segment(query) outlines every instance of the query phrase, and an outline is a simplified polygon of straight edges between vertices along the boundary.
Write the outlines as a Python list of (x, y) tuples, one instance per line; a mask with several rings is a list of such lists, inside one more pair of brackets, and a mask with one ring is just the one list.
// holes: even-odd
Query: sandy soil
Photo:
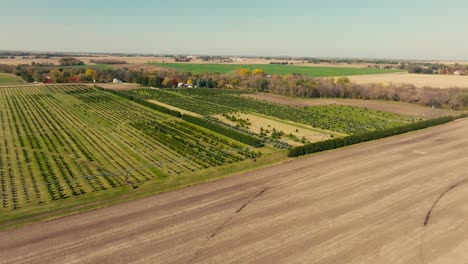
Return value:
[[(468, 136), (468, 119), (417, 132), (316, 155), (248, 173), (164, 194), (71, 216), (56, 219), (0, 233), (0, 264), (40, 263), (348, 263), (425, 263), (466, 263), (468, 259), (468, 210), (466, 202), (468, 198)], [(429, 219), (427, 213), (433, 207)]]
[[(280, 140), (288, 143), (293, 146), (303, 145), (303, 143), (297, 142), (287, 137), (290, 134), (292, 134), (299, 138), (305, 137), (308, 141), (313, 142), (329, 139), (331, 134), (340, 135), (334, 132), (328, 132), (326, 133), (313, 128), (313, 127), (302, 124), (297, 124), (293, 122), (279, 121), (268, 118), (257, 114), (253, 114), (235, 113), (236, 118), (241, 118), (245, 120), (249, 119), (252, 124), (249, 126), (249, 130), (255, 133), (260, 134), (262, 128), (265, 130), (269, 130), (271, 134), (274, 127), (278, 131), (283, 131), (284, 135)], [(236, 123), (229, 120), (221, 115), (216, 115), (215, 117), (229, 124), (236, 125)]]
[(397, 102), (370, 100), (344, 99), (330, 99), (326, 98), (316, 99), (307, 99), (295, 98), (272, 94), (243, 94), (243, 96), (251, 97), (257, 99), (280, 104), (297, 107), (312, 106), (336, 104), (339, 105), (349, 105), (359, 107), (367, 107), (368, 109), (377, 110), (412, 116), (425, 119), (429, 119), (451, 115), (459, 115), (460, 112), (442, 109), (434, 109), (427, 107), (412, 104)]
[(359, 84), (380, 83), (387, 84), (391, 83), (398, 84), (412, 84), (418, 87), (423, 87), (427, 86), (437, 88), (451, 88), (455, 87), (464, 88), (468, 88), (468, 76), (444, 75), (433, 75), (419, 74), (397, 73), (390, 74), (363, 75), (355, 76), (348, 76), (351, 81)]

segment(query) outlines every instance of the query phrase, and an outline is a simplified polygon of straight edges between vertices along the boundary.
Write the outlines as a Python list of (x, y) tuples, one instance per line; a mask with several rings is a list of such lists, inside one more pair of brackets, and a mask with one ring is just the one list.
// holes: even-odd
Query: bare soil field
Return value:
[[(165, 62), (170, 63), (175, 63), (175, 59), (162, 57), (150, 56), (138, 56), (134, 57), (118, 56), (99, 56), (95, 57), (76, 57), (81, 60), (86, 64), (90, 64), (90, 60), (114, 59), (127, 62), (126, 66), (132, 67), (136, 65), (143, 68), (148, 67), (146, 63), (150, 62), (161, 63)], [(281, 62), (278, 60), (272, 60), (249, 58), (239, 58), (231, 62), (224, 62), (204, 61), (200, 59), (194, 59), (189, 62), (185, 62), (183, 63), (206, 64), (216, 63), (223, 64), (270, 64), (270, 62)], [(61, 57), (54, 57), (47, 59), (24, 58), (18, 57), (14, 59), (0, 59), (0, 64), (18, 65), (19, 64), (31, 64), (32, 62), (49, 63), (58, 64)], [(364, 68), (368, 66), (368, 64), (358, 63), (353, 64), (343, 63), (321, 63), (319, 64), (309, 63), (305, 61), (291, 61), (295, 66), (326, 67), (334, 67), (357, 68)], [(122, 65), (117, 65), (120, 67), (125, 67)]]
[(349, 76), (348, 77), (351, 81), (360, 84), (378, 83), (387, 84), (391, 83), (396, 84), (411, 84), (417, 87), (423, 87), (427, 86), (437, 88), (451, 88), (455, 87), (464, 88), (468, 88), (468, 76), (442, 75), (414, 74), (402, 73), (394, 73), (390, 74), (379, 74), (371, 75)]
[(468, 118), (441, 126), (291, 161), (271, 167), (176, 191), (66, 217), (51, 220), (0, 233), (0, 264), (40, 263), (392, 263), (466, 263), (468, 259), (468, 211), (466, 203), (468, 196), (468, 137)]
[(266, 94), (244, 94), (241, 96), (245, 96), (275, 103), (296, 107), (312, 106), (336, 104), (339, 105), (347, 105), (366, 108), (370, 109), (407, 115), (425, 119), (429, 119), (451, 115), (458, 115), (461, 113), (456, 111), (443, 109), (434, 109), (427, 107), (407, 103), (387, 101), (369, 100), (347, 99), (333, 99), (329, 98), (311, 99), (305, 99), (264, 93)]

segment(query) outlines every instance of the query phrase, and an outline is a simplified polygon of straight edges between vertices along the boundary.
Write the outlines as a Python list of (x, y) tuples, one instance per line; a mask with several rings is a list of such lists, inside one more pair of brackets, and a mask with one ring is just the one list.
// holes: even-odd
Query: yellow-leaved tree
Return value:
[(85, 74), (86, 78), (90, 80), (96, 80), (97, 78), (97, 74), (95, 70), (91, 69), (86, 69)]
[(266, 72), (262, 69), (254, 69), (252, 72), (253, 75), (264, 75), (265, 73)]
[(242, 75), (247, 75), (251, 73), (249, 69), (243, 68), (241, 69), (240, 70), (239, 68), (238, 73)]

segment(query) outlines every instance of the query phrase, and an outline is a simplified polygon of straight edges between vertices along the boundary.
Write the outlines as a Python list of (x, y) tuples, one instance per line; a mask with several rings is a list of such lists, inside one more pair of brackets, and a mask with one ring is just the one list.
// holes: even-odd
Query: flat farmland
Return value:
[(37, 263), (392, 263), (465, 263), (468, 258), (468, 220), (468, 210), (466, 204), (468, 197), (467, 171), (468, 167), (468, 119), (463, 119), (445, 125), (300, 159), (248, 173), (160, 195), (32, 225), (0, 233), (1, 264)]
[(172, 68), (183, 72), (200, 73), (229, 73), (243, 68), (251, 70), (258, 69), (263, 69), (266, 73), (271, 74), (283, 75), (288, 74), (301, 74), (306, 76), (319, 77), (348, 76), (358, 75), (379, 74), (401, 72), (401, 71), (394, 70), (362, 68), (328, 67), (316, 67), (285, 65), (259, 64), (214, 64), (174, 63), (148, 63), (154, 66)]
[(149, 182), (157, 183), (157, 189), (164, 190), (199, 180), (198, 174), (210, 169), (219, 168), (229, 164), (236, 164), (241, 168), (252, 158), (258, 157), (259, 153), (242, 144), (188, 123), (182, 120), (142, 106), (104, 91), (79, 85), (55, 85), (51, 86), (20, 86), (0, 88), (0, 199), (0, 222), (16, 216), (31, 209), (47, 211), (51, 208), (92, 200), (108, 194), (121, 194)]
[(401, 73), (395, 73), (393, 74), (382, 74), (370, 75), (352, 76), (348, 76), (351, 80), (353, 82), (360, 84), (378, 83), (387, 84), (391, 83), (396, 84), (411, 84), (417, 87), (425, 87), (425, 86), (437, 88), (451, 88), (455, 87), (462, 88), (468, 88), (468, 76), (442, 75), (415, 74)]

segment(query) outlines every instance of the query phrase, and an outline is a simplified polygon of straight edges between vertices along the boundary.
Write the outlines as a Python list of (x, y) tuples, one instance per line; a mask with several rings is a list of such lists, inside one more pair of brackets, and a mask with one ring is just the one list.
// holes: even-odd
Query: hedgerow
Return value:
[(308, 144), (290, 149), (288, 156), (291, 157), (295, 157), (314, 153), (338, 148), (363, 142), (370, 141), (383, 138), (401, 134), (442, 124), (447, 123), (459, 118), (466, 117), (466, 115), (462, 115), (458, 117), (453, 117), (451, 116), (422, 121), (401, 126), (363, 133), (355, 135), (348, 136), (341, 138), (336, 138), (319, 142)]

